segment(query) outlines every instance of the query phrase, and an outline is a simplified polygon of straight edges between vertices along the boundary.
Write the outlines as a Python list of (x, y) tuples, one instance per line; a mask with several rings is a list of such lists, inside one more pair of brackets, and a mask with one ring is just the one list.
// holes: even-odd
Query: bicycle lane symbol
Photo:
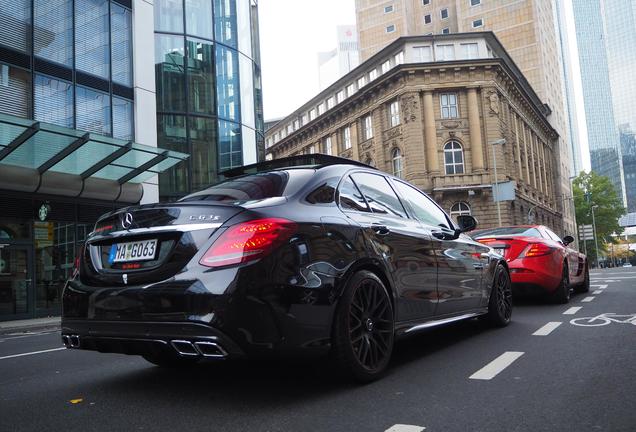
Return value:
[(604, 313), (605, 314), (598, 315), (594, 317), (584, 317), (572, 319), (570, 322), (573, 325), (587, 327), (595, 327), (608, 325), (613, 322), (623, 324), (631, 324), (636, 325), (636, 314), (626, 314)]

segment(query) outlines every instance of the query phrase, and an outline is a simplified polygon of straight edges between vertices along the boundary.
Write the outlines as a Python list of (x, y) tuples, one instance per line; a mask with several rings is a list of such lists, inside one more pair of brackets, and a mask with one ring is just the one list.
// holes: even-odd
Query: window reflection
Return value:
[(31, 105), (31, 72), (4, 64), (0, 64), (0, 101), (4, 101), (0, 105), (0, 112), (23, 117), (28, 117)]
[(187, 52), (189, 100), (189, 112), (209, 114), (214, 114), (214, 100), (215, 94), (214, 71), (214, 52), (213, 43), (205, 41), (193, 39), (188, 39), (187, 44)]
[(128, 140), (132, 140), (134, 136), (133, 127), (133, 105), (132, 101), (116, 97), (113, 97), (112, 101), (113, 105), (113, 137), (116, 138)]
[(219, 170), (222, 171), (233, 167), (242, 165), (241, 127), (237, 124), (221, 120), (219, 120)]
[(34, 83), (34, 119), (36, 120), (71, 128), (73, 127), (73, 87), (71, 83), (54, 79), (40, 75), (36, 75)]
[(76, 37), (75, 36), (76, 67), (77, 69), (100, 77), (105, 79), (109, 78), (110, 67), (109, 60), (109, 6), (107, 0), (76, 0), (75, 5)]
[[(157, 122), (158, 135), (157, 138), (162, 148), (182, 152), (189, 152), (188, 149), (186, 123), (186, 117), (179, 115), (158, 115)], [(188, 183), (188, 161), (187, 160), (178, 164), (169, 170), (159, 175), (160, 196), (160, 200), (173, 200), (186, 194), (189, 190)]]
[(154, 25), (156, 31), (163, 31), (179, 33), (183, 33), (183, 0), (154, 0)]
[(76, 128), (85, 131), (93, 132), (104, 135), (111, 135), (111, 110), (109, 94), (92, 90), (77, 85), (76, 94), (76, 108), (77, 124)]
[(35, 0), (34, 5), (34, 54), (39, 57), (68, 66), (72, 65), (73, 46), (72, 43), (72, 27), (73, 23), (72, 10), (72, 0)]
[(127, 86), (132, 86), (132, 12), (114, 3), (111, 3), (111, 20), (112, 34), (111, 32), (112, 44), (111, 48), (112, 54), (112, 81)]
[(189, 35), (197, 36), (208, 39), (213, 39), (212, 18), (212, 5), (211, 0), (185, 0), (186, 18), (186, 33)]
[(238, 55), (236, 51), (217, 45), (216, 67), (217, 77), (217, 88), (218, 116), (226, 119), (239, 121), (239, 112), (238, 93), (239, 89), (238, 62)]
[(215, 36), (216, 40), (234, 48), (238, 47), (237, 46), (236, 8), (236, 0), (218, 0), (214, 2), (215, 6), (215, 24)]
[(31, 4), (31, 0), (0, 0), (0, 12), (4, 15), (0, 33), (0, 45), (5, 45), (17, 50), (24, 52), (29, 52), (31, 47), (30, 42)]
[(158, 34), (155, 37), (155, 71), (156, 79), (157, 111), (170, 111), (185, 112), (185, 88), (184, 65), (184, 37)]
[(216, 121), (210, 118), (194, 117), (190, 117), (190, 136), (192, 148), (191, 158), (192, 160), (192, 189), (196, 191), (209, 186), (216, 181), (217, 172), (216, 147)]

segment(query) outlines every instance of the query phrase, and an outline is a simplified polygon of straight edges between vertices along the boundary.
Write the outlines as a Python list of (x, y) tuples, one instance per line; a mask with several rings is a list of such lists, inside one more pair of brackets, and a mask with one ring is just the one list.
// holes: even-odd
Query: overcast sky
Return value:
[[(264, 115), (266, 120), (285, 117), (305, 103), (319, 92), (317, 53), (321, 51), (330, 51), (336, 47), (336, 25), (355, 24), (355, 0), (259, 0), (259, 16), (263, 86)], [(578, 127), (584, 167), (588, 170), (590, 165), (580, 79), (580, 74), (575, 70), (574, 77), (577, 102)], [(575, 39), (573, 19), (571, 4), (566, 2), (568, 33), (571, 44)], [(578, 68), (578, 58), (575, 46), (570, 49), (572, 60)]]

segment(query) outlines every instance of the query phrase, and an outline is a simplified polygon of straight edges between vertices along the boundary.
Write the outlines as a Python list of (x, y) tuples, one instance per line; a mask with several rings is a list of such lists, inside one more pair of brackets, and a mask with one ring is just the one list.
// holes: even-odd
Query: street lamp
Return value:
[(599, 253), (597, 237), (595, 223), (595, 217), (594, 210), (599, 207), (597, 206), (599, 205), (592, 205), (591, 209), (593, 222), (593, 229), (595, 245), (596, 252), (596, 256), (597, 268), (600, 268), (599, 259)]
[(491, 142), (493, 153), (494, 173), (495, 178), (493, 184), (493, 197), (494, 195), (495, 186), (497, 189), (497, 196), (496, 203), (497, 207), (498, 223), (498, 227), (501, 227), (502, 223), (501, 218), (501, 214), (500, 203), (498, 194), (499, 194), (498, 184), (497, 167), (497, 162), (495, 148), (496, 145), (502, 145), (506, 143), (506, 139), (502, 138)]

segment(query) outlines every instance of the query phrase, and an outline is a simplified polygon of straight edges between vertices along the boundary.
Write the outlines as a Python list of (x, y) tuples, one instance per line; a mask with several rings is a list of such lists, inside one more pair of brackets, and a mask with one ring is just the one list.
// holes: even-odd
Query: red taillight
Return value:
[(531, 243), (520, 256), (520, 258), (527, 257), (535, 257), (547, 255), (553, 252), (555, 249), (545, 244), (541, 243)]
[(218, 267), (242, 263), (263, 257), (290, 238), (296, 230), (297, 225), (291, 221), (279, 218), (265, 218), (242, 223), (228, 228), (211, 246), (199, 262), (202, 265), (210, 267)]
[(74, 278), (79, 275), (80, 267), (80, 260), (84, 252), (85, 246), (86, 245), (82, 245), (79, 249), (78, 254), (75, 258), (74, 260), (74, 264), (71, 278), (73, 279)]

